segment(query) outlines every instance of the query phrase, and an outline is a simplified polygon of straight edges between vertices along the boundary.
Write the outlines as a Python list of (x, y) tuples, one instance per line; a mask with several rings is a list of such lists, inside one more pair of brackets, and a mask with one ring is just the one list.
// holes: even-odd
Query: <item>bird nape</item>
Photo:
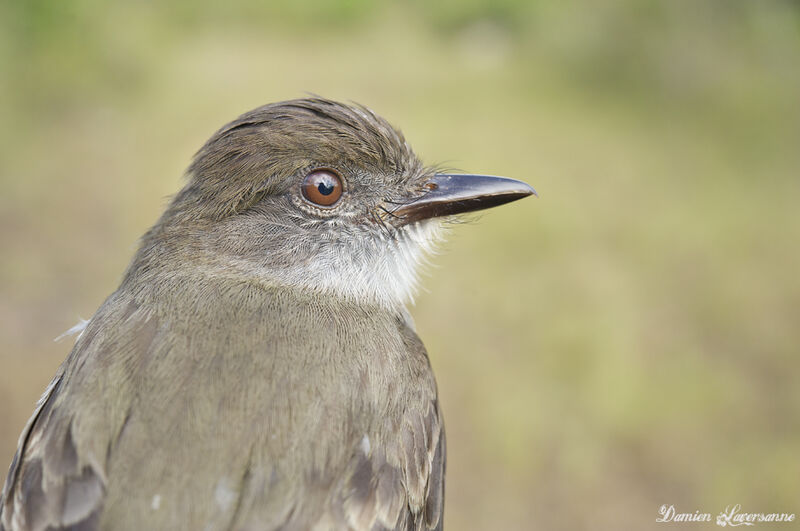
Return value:
[(188, 171), (188, 181), (144, 238), (121, 282), (86, 325), (25, 426), (0, 499), (0, 531), (61, 530), (442, 529), (446, 445), (441, 410), (428, 357), (406, 309), (414, 293), (418, 262), (436, 244), (446, 217), (506, 203), (536, 193), (525, 183), (500, 177), (438, 173), (420, 163), (400, 133), (368, 108), (314, 97), (266, 105), (245, 114), (216, 132), (196, 155)]

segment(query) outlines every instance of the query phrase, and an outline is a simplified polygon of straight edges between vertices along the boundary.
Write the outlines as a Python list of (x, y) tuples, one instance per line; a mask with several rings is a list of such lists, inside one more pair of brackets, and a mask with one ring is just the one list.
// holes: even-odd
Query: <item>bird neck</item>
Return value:
[(162, 286), (174, 291), (231, 282), (316, 297), (327, 297), (344, 302), (377, 307), (402, 313), (413, 300), (417, 286), (419, 266), (438, 240), (441, 225), (437, 223), (419, 223), (388, 233), (381, 232), (349, 233), (342, 237), (314, 240), (284, 237), (280, 240), (250, 237), (246, 247), (242, 248), (229, 244), (227, 240), (244, 241), (243, 234), (215, 235), (211, 232), (197, 231), (194, 237), (186, 231), (161, 230), (157, 227), (147, 235), (126, 274), (122, 285), (134, 291), (161, 290)]

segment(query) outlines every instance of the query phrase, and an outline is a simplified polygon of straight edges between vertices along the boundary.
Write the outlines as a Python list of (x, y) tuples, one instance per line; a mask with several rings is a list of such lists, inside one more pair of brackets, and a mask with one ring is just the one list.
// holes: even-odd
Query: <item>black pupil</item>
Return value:
[(321, 178), (317, 186), (318, 191), (325, 196), (330, 195), (334, 191), (335, 187), (335, 183), (332, 178), (328, 176)]

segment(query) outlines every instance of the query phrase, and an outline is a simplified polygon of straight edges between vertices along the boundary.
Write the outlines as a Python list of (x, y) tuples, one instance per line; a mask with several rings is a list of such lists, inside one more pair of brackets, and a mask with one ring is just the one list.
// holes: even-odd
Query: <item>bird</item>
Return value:
[(219, 129), (192, 158), (184, 185), (152, 228), (145, 233), (119, 285), (81, 329), (72, 349), (43, 394), (22, 433), (0, 497), (0, 531), (179, 530), (442, 530), (446, 458), (445, 432), (437, 388), (426, 349), (417, 334), (408, 308), (417, 287), (419, 264), (434, 250), (453, 216), (504, 204), (536, 193), (524, 182), (503, 177), (449, 173), (422, 164), (398, 129), (363, 105), (310, 97), (263, 105)]

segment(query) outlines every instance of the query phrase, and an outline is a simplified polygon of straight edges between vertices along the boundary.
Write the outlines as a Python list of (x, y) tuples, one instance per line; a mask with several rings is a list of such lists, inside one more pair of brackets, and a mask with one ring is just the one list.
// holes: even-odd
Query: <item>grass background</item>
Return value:
[(223, 123), (263, 103), (302, 96), (307, 92), (367, 104), (402, 129), (424, 161), (527, 180), (542, 196), (508, 205), (454, 229), (445, 253), (435, 259), (413, 312), (437, 374), (447, 422), (449, 448), (446, 517), (448, 529), (661, 529), (655, 521), (660, 504), (715, 514), (734, 502), (753, 512), (800, 512), (800, 217), (800, 4), (780, 0), (527, 2), (520, 0), (373, 3), (363, 0), (125, 2), (14, 0), (0, 5), (0, 463), (9, 463), (20, 432), (37, 399), (71, 345), (51, 339), (92, 313), (117, 283), (141, 236), (181, 184), (181, 175), (194, 151)]

